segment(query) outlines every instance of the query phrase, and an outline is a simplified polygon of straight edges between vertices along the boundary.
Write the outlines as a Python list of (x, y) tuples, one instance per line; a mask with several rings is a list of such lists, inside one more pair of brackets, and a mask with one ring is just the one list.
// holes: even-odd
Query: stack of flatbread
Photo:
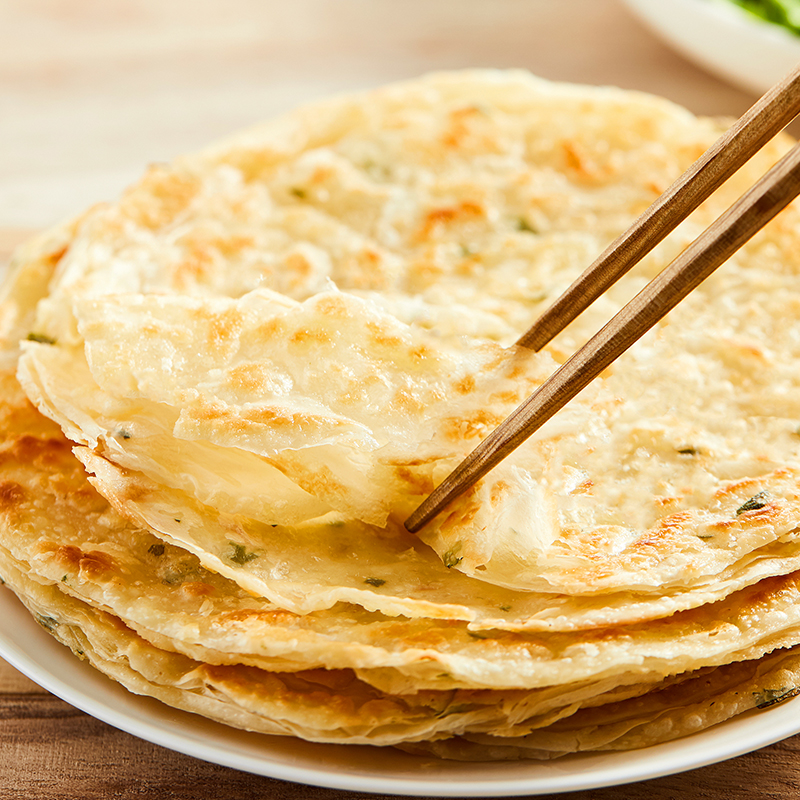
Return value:
[(97, 206), (19, 249), (0, 305), (0, 576), (56, 638), (130, 690), (238, 727), (318, 741), (383, 745), (463, 759), (549, 758), (582, 750), (637, 748), (695, 732), (739, 713), (787, 700), (800, 689), (800, 209), (790, 206), (559, 414), (416, 537), (402, 521), (466, 454), (785, 151), (789, 139), (777, 139), (540, 354), (512, 344), (552, 300), (721, 133), (722, 125), (645, 94), (549, 83), (520, 72), (467, 72), (435, 76), (305, 108), (167, 166), (155, 166), (116, 203)]

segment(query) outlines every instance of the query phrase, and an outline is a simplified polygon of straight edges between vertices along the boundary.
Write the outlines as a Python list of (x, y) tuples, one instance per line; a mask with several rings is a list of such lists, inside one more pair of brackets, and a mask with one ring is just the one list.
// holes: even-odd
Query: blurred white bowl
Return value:
[(727, 0), (625, 0), (628, 6), (663, 39), (694, 62), (745, 90), (759, 94), (764, 92), (800, 63), (800, 38), (781, 26), (760, 20)]

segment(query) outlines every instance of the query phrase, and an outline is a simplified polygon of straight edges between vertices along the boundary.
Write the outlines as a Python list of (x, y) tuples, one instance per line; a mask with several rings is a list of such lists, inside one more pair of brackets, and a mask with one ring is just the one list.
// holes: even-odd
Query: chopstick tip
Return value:
[(423, 503), (408, 517), (404, 523), (404, 526), (408, 532), (415, 534), (419, 532), (427, 523), (430, 519), (423, 513), (425, 504)]

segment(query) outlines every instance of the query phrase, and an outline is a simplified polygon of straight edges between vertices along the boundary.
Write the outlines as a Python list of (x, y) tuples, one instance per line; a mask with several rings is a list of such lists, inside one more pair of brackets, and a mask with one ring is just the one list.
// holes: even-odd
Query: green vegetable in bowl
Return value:
[(800, 0), (730, 0), (734, 3), (756, 16), (769, 22), (783, 26), (795, 34), (800, 36)]

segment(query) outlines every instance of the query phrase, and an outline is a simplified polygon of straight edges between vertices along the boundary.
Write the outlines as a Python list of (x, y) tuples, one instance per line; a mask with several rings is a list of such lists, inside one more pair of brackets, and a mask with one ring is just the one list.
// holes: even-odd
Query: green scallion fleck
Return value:
[(737, 516), (745, 512), (761, 509), (767, 505), (766, 499), (768, 494), (764, 491), (762, 491), (752, 497), (739, 507), (735, 512)]
[(461, 544), (459, 543), (444, 553), (442, 558), (444, 565), (449, 569), (458, 565), (463, 559), (463, 557), (457, 555), (461, 548)]
[(780, 689), (769, 689), (758, 692), (753, 692), (753, 696), (756, 702), (756, 708), (763, 709), (779, 704), (799, 695), (800, 695), (800, 687), (787, 688), (783, 687)]
[(56, 339), (41, 333), (34, 332), (30, 332), (27, 336), (27, 340), (43, 344), (54, 345), (56, 344)]
[(515, 226), (518, 231), (534, 234), (538, 234), (538, 232), (528, 221), (525, 217), (520, 216), (516, 219)]
[(233, 554), (229, 556), (229, 559), (236, 564), (243, 565), (258, 557), (258, 554), (254, 552), (247, 552), (244, 545), (233, 542), (229, 542), (233, 548)]

